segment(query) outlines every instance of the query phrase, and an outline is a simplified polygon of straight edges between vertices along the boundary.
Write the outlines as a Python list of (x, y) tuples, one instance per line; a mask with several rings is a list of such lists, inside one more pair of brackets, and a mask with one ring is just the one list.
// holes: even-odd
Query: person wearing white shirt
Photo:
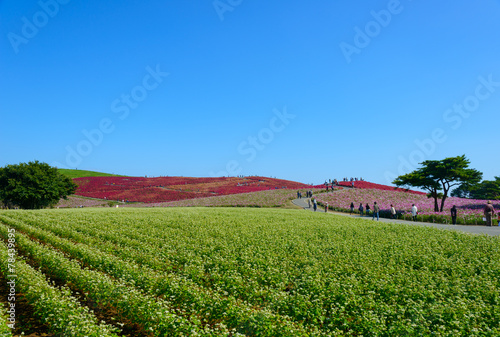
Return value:
[(412, 204), (411, 213), (412, 213), (413, 221), (417, 221), (417, 217), (418, 211), (417, 206), (416, 208), (415, 204)]

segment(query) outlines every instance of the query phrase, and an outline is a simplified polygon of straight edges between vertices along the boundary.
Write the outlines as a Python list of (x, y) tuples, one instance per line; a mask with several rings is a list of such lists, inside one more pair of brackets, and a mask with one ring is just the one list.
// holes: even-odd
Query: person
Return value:
[(308, 201), (308, 207), (311, 208), (311, 203), (309, 198)]
[(369, 204), (367, 203), (365, 207), (367, 217), (368, 215), (369, 217), (370, 208)]
[(379, 221), (379, 212), (380, 210), (378, 205), (377, 202), (374, 202), (373, 215), (372, 220), (374, 220), (376, 215), (377, 218), (377, 221)]
[(416, 204), (412, 204), (411, 213), (412, 213), (412, 217), (413, 221), (417, 221), (418, 210), (416, 206), (414, 205)]
[(450, 211), (451, 212), (452, 224), (455, 225), (456, 225), (457, 215), (457, 210), (455, 205), (454, 204)]
[(300, 191), (297, 191), (297, 198), (300, 198)]
[(354, 204), (355, 203), (351, 202), (350, 209), (350, 214), (352, 214), (354, 210)]
[(325, 213), (329, 212), (328, 211), (328, 203), (326, 203), (325, 206)]
[(362, 218), (363, 214), (363, 209), (364, 211), (362, 203), (360, 203), (359, 208), (358, 208), (360, 212), (360, 215)]
[(317, 209), (317, 202), (315, 198), (313, 202), (314, 203), (313, 208), (314, 206), (314, 211), (318, 210)]
[(390, 205), (391, 209), (390, 207), (391, 217), (394, 219), (396, 219), (396, 211), (393, 205), (392, 204)]
[(486, 206), (485, 207), (483, 212), (485, 216), (486, 220), (486, 225), (488, 226), (492, 226), (492, 219), (494, 212), (494, 208), (491, 202), (492, 201), (488, 201)]

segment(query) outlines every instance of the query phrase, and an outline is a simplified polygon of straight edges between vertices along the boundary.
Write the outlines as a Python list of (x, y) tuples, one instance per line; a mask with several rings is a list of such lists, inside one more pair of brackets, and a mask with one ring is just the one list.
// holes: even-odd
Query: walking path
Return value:
[[(493, 236), (500, 236), (500, 226), (496, 226), (490, 227), (486, 226), (456, 225), (450, 225), (433, 223), (419, 222), (408, 221), (399, 219), (395, 220), (386, 218), (380, 218), (380, 221), (390, 223), (394, 223), (416, 225), (421, 226), (432, 227), (441, 229), (454, 230), (471, 233), (478, 234), (485, 234)], [(296, 205), (306, 210), (314, 211), (311, 202), (311, 207), (308, 206), (308, 198), (303, 198), (299, 199), (295, 199), (291, 202)], [(335, 212), (329, 210), (328, 213), (338, 215), (354, 218), (372, 219), (372, 216), (364, 216), (362, 217), (358, 214), (351, 215), (347, 213)], [(316, 212), (324, 213), (324, 207), (320, 207), (318, 204), (318, 208)]]

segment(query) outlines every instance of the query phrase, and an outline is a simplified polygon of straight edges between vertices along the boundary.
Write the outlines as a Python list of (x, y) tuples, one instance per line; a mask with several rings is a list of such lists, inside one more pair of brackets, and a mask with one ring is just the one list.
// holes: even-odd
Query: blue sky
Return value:
[(456, 1), (315, 1), (307, 3), (300, 1), (221, 0), (195, 1), (78, 1), (58, 0), (24, 1), (0, 0), (0, 166), (38, 159), (57, 166), (140, 176), (179, 175), (186, 176), (261, 175), (318, 184), (329, 178), (358, 177), (381, 184), (418, 167), (418, 162), (465, 154), (487, 180), (498, 174), (500, 91), (500, 0)]

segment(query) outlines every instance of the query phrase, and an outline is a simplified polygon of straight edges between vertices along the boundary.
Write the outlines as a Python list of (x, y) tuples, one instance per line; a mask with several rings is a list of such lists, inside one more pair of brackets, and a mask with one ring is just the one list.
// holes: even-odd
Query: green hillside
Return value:
[(76, 178), (85, 177), (90, 177), (109, 176), (121, 176), (119, 175), (111, 174), (92, 171), (81, 170), (69, 169), (58, 169), (59, 172), (64, 175), (67, 176), (72, 179)]

